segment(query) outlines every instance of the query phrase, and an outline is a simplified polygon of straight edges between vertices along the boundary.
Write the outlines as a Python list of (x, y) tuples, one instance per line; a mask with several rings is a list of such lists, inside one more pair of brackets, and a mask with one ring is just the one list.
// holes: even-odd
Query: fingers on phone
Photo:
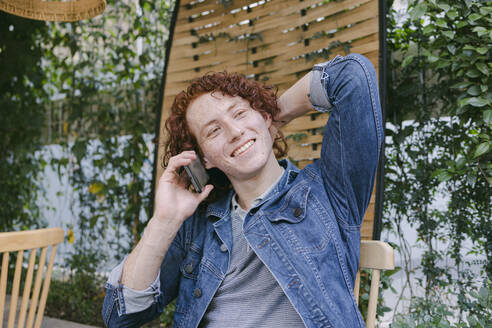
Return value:
[(169, 161), (168, 165), (166, 169), (167, 170), (178, 172), (181, 167), (188, 165), (196, 158), (196, 155), (192, 154), (185, 154), (181, 153), (181, 154), (171, 157)]
[(198, 192), (196, 195), (198, 198), (200, 202), (206, 199), (210, 193), (213, 189), (214, 188), (213, 185), (209, 184), (203, 188), (201, 193), (198, 194)]

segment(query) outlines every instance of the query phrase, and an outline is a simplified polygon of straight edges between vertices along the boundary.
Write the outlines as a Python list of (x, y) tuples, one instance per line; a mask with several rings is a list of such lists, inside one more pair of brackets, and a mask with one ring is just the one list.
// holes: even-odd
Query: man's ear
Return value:
[(262, 117), (263, 117), (268, 128), (270, 128), (272, 124), (272, 118), (270, 114), (266, 112), (261, 112)]
[(265, 120), (265, 122), (270, 133), (273, 142), (274, 142), (278, 132), (278, 128), (273, 124), (272, 117), (269, 113), (263, 112), (262, 111), (262, 115)]
[(212, 164), (211, 164), (209, 160), (205, 157), (203, 157), (203, 162), (205, 163), (203, 163), (206, 169), (210, 169), (216, 167)]

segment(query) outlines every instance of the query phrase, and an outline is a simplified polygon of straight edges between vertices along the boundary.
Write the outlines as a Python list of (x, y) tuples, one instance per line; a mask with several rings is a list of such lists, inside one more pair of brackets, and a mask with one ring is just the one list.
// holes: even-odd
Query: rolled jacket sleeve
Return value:
[[(313, 105), (314, 109), (320, 112), (329, 112), (332, 106), (328, 99), (329, 98), (323, 85), (321, 82), (324, 72), (324, 64), (318, 64), (313, 67), (310, 82), (310, 91), (309, 95), (311, 104)], [(336, 59), (341, 56), (337, 56)]]
[(160, 292), (160, 271), (155, 280), (149, 287), (144, 290), (135, 290), (120, 284), (123, 268), (126, 261), (126, 256), (123, 261), (112, 270), (107, 281), (106, 288), (115, 289), (118, 300), (117, 305), (118, 314), (120, 315), (140, 312), (150, 307), (153, 303), (157, 302)]

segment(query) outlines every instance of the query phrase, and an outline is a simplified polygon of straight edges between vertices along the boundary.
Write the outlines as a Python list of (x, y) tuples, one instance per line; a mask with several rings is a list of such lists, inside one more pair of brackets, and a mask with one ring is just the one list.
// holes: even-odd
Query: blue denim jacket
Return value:
[[(272, 273), (307, 327), (365, 327), (353, 294), (355, 277), (359, 264), (360, 226), (371, 196), (383, 135), (382, 121), (375, 69), (368, 59), (360, 55), (351, 54), (314, 67), (311, 81), (310, 100), (317, 111), (332, 110), (324, 132), (320, 159), (300, 170), (288, 161), (280, 161), (286, 170), (278, 184), (270, 194), (247, 213), (243, 226), (245, 237), (256, 254)], [(209, 304), (227, 272), (232, 241), (230, 215), (232, 191), (229, 195), (201, 210), (185, 221), (168, 251), (161, 266), (160, 287), (155, 293), (155, 301), (146, 309), (138, 313), (125, 314), (122, 286), (108, 285), (102, 312), (104, 320), (109, 327), (131, 327), (138, 326), (158, 316), (166, 304), (177, 298), (173, 327), (197, 327)]]

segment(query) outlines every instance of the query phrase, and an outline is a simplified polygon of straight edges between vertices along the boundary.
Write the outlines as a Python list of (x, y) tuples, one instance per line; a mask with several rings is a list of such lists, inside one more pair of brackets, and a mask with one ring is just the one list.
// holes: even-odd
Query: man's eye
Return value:
[(235, 115), (236, 118), (240, 118), (244, 116), (246, 114), (246, 110), (238, 110)]
[(211, 129), (210, 129), (208, 133), (207, 134), (208, 137), (216, 135), (220, 129), (218, 128), (220, 127), (215, 127)]

